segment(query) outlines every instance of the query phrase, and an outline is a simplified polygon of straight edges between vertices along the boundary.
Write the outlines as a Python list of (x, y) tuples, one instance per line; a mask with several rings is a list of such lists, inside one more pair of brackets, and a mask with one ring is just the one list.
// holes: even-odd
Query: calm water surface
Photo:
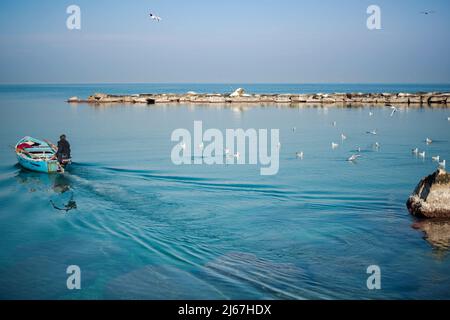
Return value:
[[(69, 299), (202, 299), (303, 299), (450, 298), (450, 225), (445, 223), (425, 223), (418, 229), (411, 226), (417, 222), (406, 211), (405, 201), (420, 179), (436, 169), (431, 154), (450, 160), (450, 111), (446, 109), (401, 109), (391, 118), (389, 108), (371, 107), (352, 109), (277, 106), (269, 105), (250, 107), (243, 106), (169, 105), (143, 106), (118, 105), (110, 106), (68, 105), (63, 100), (75, 95), (84, 97), (96, 91), (119, 93), (148, 92), (229, 91), (239, 85), (30, 85), (0, 87), (0, 298)], [(192, 129), (194, 120), (202, 120), (204, 128), (279, 128), (281, 141), (279, 174), (272, 176), (261, 176), (256, 165), (174, 166), (170, 159), (172, 130), (179, 128)], [(12, 146), (25, 135), (56, 140), (61, 132), (66, 132), (72, 145), (74, 164), (65, 175), (48, 175), (24, 171), (17, 166)], [(396, 85), (386, 86), (305, 85), (241, 85), (253, 92), (414, 91), (450, 91), (448, 86), (426, 86)], [(82, 290), (67, 291), (65, 270), (70, 265), (79, 265), (82, 271)], [(382, 269), (382, 291), (368, 291), (366, 267), (376, 264)], [(78, 209), (64, 213), (54, 209), (50, 201), (62, 207), (73, 198)], [(359, 145), (362, 157), (355, 165), (346, 161)], [(428, 153), (424, 161), (410, 153), (415, 146)], [(303, 161), (295, 158), (297, 150), (305, 153)], [(374, 128), (380, 133), (376, 137), (365, 133)], [(331, 150), (331, 141), (340, 143), (339, 149)], [(427, 136), (435, 141), (430, 146), (425, 143)], [(345, 133), (349, 138), (341, 142), (340, 133)], [(372, 146), (376, 141), (382, 146), (378, 150)]]

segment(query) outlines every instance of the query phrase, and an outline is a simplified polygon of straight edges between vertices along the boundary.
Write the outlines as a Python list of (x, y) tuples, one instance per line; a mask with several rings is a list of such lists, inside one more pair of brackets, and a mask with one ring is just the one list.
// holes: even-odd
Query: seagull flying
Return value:
[(425, 11), (420, 12), (420, 14), (427, 15), (434, 14), (435, 12), (436, 11), (428, 10), (430, 11), (427, 10)]
[(391, 109), (392, 111), (390, 116), (393, 117), (393, 116), (397, 110), (397, 108), (395, 106), (391, 106)]
[(159, 22), (163, 19), (162, 18), (158, 16), (153, 14), (154, 13), (150, 13), (149, 15), (151, 19), (157, 22)]

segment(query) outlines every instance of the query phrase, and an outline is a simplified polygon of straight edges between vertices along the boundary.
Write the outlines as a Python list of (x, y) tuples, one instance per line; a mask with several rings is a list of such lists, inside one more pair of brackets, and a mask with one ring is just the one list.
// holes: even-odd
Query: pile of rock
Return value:
[(436, 172), (422, 179), (408, 200), (407, 205), (409, 212), (415, 216), (422, 218), (450, 218), (450, 175), (443, 169), (438, 169)]

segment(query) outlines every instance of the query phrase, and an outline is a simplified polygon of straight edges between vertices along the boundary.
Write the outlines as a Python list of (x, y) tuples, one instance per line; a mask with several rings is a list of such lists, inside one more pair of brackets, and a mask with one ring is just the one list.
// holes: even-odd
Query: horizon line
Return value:
[(14, 83), (0, 82), (0, 85), (117, 85), (130, 84), (143, 85), (147, 84), (162, 85), (185, 85), (189, 84), (204, 85), (226, 85), (235, 84), (258, 85), (330, 85), (328, 84), (337, 85), (450, 85), (450, 82), (24, 82)]

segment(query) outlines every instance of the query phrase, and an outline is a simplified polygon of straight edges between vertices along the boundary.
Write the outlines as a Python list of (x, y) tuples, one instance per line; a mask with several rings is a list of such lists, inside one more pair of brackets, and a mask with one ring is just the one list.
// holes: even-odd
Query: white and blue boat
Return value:
[(16, 144), (15, 149), (18, 161), (23, 168), (33, 171), (45, 173), (60, 173), (64, 172), (64, 167), (70, 163), (70, 159), (65, 160), (64, 164), (60, 164), (57, 159), (56, 155), (57, 147), (48, 141), (44, 141), (27, 136), (23, 138)]

